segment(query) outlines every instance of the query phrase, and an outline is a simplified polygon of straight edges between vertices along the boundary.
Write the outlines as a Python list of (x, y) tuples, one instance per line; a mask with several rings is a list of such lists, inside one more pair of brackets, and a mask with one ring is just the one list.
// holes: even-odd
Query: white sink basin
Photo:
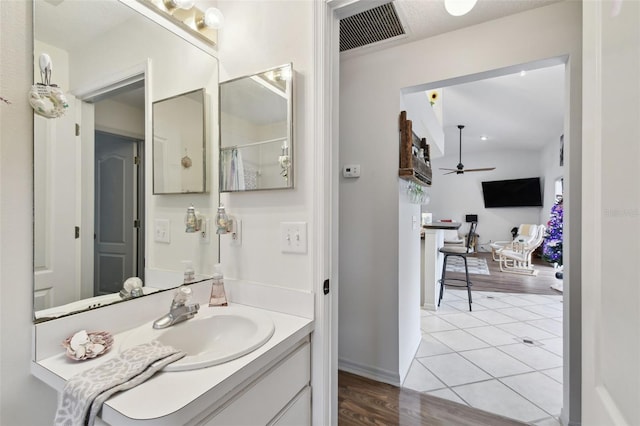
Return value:
[(153, 329), (151, 322), (135, 329), (127, 335), (119, 347), (121, 351), (136, 345), (148, 342), (154, 339), (184, 351), (188, 354), (183, 358), (166, 366), (162, 371), (181, 371), (199, 369), (223, 363), (238, 358), (251, 352), (266, 343), (274, 333), (274, 325), (272, 320), (266, 315), (244, 307), (234, 306), (225, 307), (202, 307), (199, 312), (194, 318), (174, 325), (162, 330)]

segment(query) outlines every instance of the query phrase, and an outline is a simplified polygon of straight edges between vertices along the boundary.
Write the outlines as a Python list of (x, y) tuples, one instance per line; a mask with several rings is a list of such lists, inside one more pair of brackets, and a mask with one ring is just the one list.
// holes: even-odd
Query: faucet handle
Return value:
[(173, 303), (173, 304), (177, 306), (181, 305), (185, 305), (192, 295), (192, 291), (191, 288), (184, 286), (180, 286), (174, 296)]

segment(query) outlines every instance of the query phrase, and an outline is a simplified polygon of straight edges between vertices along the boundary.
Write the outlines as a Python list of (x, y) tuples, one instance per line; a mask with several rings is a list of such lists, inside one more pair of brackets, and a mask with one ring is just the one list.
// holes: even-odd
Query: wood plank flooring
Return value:
[[(537, 276), (529, 276), (503, 272), (499, 268), (499, 263), (492, 260), (491, 253), (481, 252), (470, 256), (482, 258), (486, 258), (489, 269), (490, 275), (484, 275), (474, 274), (470, 276), (472, 283), (472, 291), (479, 291), (513, 292), (537, 294), (557, 295), (563, 294), (549, 287), (556, 282), (555, 274), (556, 270), (546, 262), (541, 259), (534, 257), (533, 262), (536, 268), (539, 272)], [(453, 273), (447, 272), (447, 276), (453, 278), (460, 278), (464, 279), (464, 273)]]
[(486, 426), (520, 426), (525, 424), (517, 421), (412, 390), (400, 388), (342, 371), (338, 372), (338, 425), (345, 426), (382, 425), (386, 426), (401, 425), (435, 425)]

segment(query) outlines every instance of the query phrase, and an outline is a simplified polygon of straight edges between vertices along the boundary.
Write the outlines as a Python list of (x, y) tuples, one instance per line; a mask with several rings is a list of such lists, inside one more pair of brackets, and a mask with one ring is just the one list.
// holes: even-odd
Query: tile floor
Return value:
[[(473, 292), (473, 312), (468, 312), (467, 291), (447, 288), (440, 309), (436, 312), (421, 310), (422, 340), (403, 386), (412, 389), (539, 426), (557, 426), (562, 403), (562, 296), (488, 292)], [(524, 339), (533, 342), (525, 344)]]

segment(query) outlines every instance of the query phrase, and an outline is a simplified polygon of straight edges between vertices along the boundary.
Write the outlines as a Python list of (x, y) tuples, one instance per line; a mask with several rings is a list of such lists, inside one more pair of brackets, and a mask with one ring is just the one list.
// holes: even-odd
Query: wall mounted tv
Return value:
[(538, 176), (534, 178), (529, 178), (482, 182), (483, 193), (485, 208), (506, 207), (535, 207), (542, 206), (542, 199), (540, 179)]

